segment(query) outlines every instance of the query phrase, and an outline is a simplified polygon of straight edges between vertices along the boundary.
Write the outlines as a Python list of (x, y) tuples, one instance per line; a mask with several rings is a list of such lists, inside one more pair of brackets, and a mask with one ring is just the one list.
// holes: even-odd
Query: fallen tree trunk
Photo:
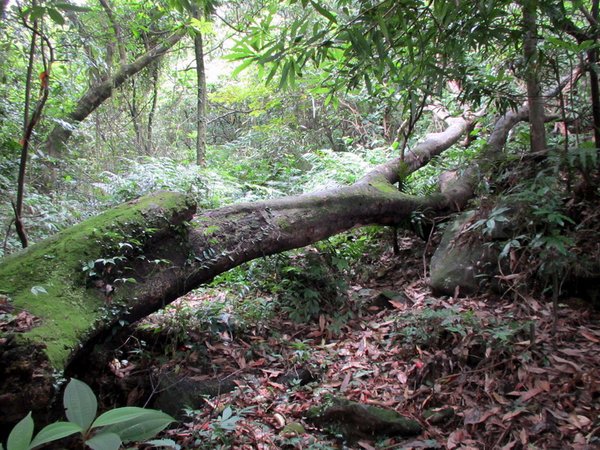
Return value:
[[(252, 259), (304, 246), (355, 227), (372, 224), (399, 225), (406, 223), (414, 212), (441, 213), (461, 209), (472, 195), (477, 176), (476, 163), (444, 192), (426, 197), (414, 197), (399, 192), (394, 184), (458, 141), (468, 128), (470, 119), (459, 117), (445, 119), (448, 126), (444, 132), (431, 134), (402, 160), (398, 158), (376, 168), (353, 185), (309, 194), (253, 203), (240, 204), (194, 214), (197, 208), (182, 195), (162, 192), (128, 203), (75, 226), (2, 261), (0, 265), (0, 307), (12, 310), (17, 319), (14, 329), (4, 330), (0, 340), (0, 427), (16, 422), (31, 410), (43, 420), (55, 395), (57, 376), (66, 375), (91, 352), (94, 345), (109, 334), (117, 324), (135, 321), (161, 308), (217, 275)], [(510, 129), (527, 116), (525, 107), (516, 112), (509, 112), (498, 120), (481, 157), (485, 160), (494, 159), (504, 146)]]
[(396, 225), (407, 221), (414, 211), (443, 211), (457, 207), (456, 200), (441, 194), (420, 198), (401, 194), (393, 184), (458, 141), (467, 128), (468, 120), (464, 118), (448, 118), (448, 128), (443, 132), (430, 135), (403, 160), (397, 159), (376, 168), (354, 185), (297, 196), (254, 203), (235, 205), (194, 215), (196, 208), (181, 194), (159, 193), (121, 206), (64, 231), (15, 255), (5, 258), (0, 265), (0, 293), (16, 318), (16, 330), (6, 330), (0, 342), (0, 425), (15, 422), (32, 410), (38, 414), (46, 411), (54, 395), (55, 373), (65, 373), (89, 354), (95, 344), (108, 335), (116, 324), (135, 321), (161, 308), (219, 274), (252, 259), (304, 246), (355, 227), (371, 224)]

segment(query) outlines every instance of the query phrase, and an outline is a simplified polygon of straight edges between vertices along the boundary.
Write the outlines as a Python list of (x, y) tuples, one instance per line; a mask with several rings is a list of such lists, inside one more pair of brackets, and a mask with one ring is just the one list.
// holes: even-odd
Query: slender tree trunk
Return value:
[(114, 32), (118, 51), (120, 60), (120, 65), (123, 66), (125, 65), (127, 60), (124, 42), (123, 43), (121, 28), (116, 19), (113, 12), (111, 7), (107, 0), (99, 0), (110, 22)]
[[(197, 30), (194, 39), (194, 48), (196, 63), (197, 87), (197, 100), (196, 123), (196, 129), (197, 133), (196, 140), (196, 161), (199, 166), (204, 166), (206, 163), (206, 88), (206, 78), (204, 61), (203, 38), (201, 32)], [(198, 20), (200, 17), (200, 13), (195, 10), (194, 15)]]
[[(23, 119), (23, 134), (25, 134), (29, 120), (30, 109), (32, 80), (34, 63), (36, 47), (36, 42), (37, 36), (35, 32), (32, 33), (28, 58), (28, 64), (26, 76), (25, 93), (25, 101)], [(34, 30), (37, 29), (37, 21), (34, 21), (33, 26)], [(36, 2), (32, 2), (32, 6), (35, 6)]]
[[(27, 137), (27, 132), (30, 121), (30, 112), (31, 92), (34, 63), (35, 59), (36, 43), (37, 36), (36, 32), (37, 28), (37, 21), (34, 21), (29, 51), (25, 90), (25, 101), (23, 118), (22, 145), (17, 186), (17, 195), (16, 202), (13, 206), (15, 218), (15, 227), (23, 248), (28, 247), (28, 239), (25, 227), (22, 218), (22, 213), (24, 198), (24, 192), (26, 168), (28, 157), (29, 144)], [(35, 0), (31, 6), (36, 5)]]
[(0, 21), (5, 19), (5, 15), (9, 0), (0, 0)]
[[(28, 247), (28, 239), (24, 225), (22, 221), (22, 211), (24, 199), (24, 192), (26, 169), (28, 158), (31, 138), (35, 127), (41, 118), (43, 110), (49, 95), (49, 84), (51, 68), (54, 61), (54, 52), (49, 40), (44, 35), (39, 33), (36, 20), (34, 22), (33, 27), (29, 27), (33, 33), (32, 40), (32, 50), (34, 50), (34, 45), (35, 35), (39, 35), (41, 42), (40, 46), (42, 59), (44, 63), (44, 70), (40, 74), (40, 94), (35, 108), (25, 125), (21, 142), (22, 147), (17, 185), (17, 195), (16, 204), (13, 205), (15, 216), (15, 226), (23, 248)], [(49, 56), (48, 60), (46, 60), (44, 46), (45, 42)], [(30, 55), (30, 65), (33, 65), (34, 51)]]
[(158, 101), (159, 73), (160, 66), (158, 61), (153, 63), (151, 67), (152, 87), (152, 98), (151, 105), (148, 116), (146, 135), (146, 154), (151, 155), (153, 152), (154, 147), (153, 140), (153, 130), (154, 118), (156, 113)]
[(180, 30), (138, 58), (133, 62), (122, 67), (109, 78), (91, 87), (79, 100), (74, 109), (64, 120), (71, 125), (66, 127), (60, 124), (56, 125), (49, 135), (46, 141), (45, 146), (47, 152), (51, 157), (59, 158), (62, 154), (64, 144), (71, 136), (75, 127), (86, 118), (107, 99), (111, 97), (113, 91), (134, 75), (162, 56), (178, 42), (185, 34), (185, 30)]
[(529, 110), (530, 136), (531, 150), (534, 152), (542, 151), (546, 148), (545, 123), (544, 102), (539, 81), (539, 54), (537, 48), (537, 18), (538, 0), (524, 0), (522, 3), (523, 17), (524, 39), (523, 43), (524, 51), (524, 57), (526, 65), (526, 78)]
[[(594, 131), (594, 137), (596, 148), (598, 148), (599, 156), (598, 164), (600, 165), (600, 92), (598, 74), (598, 49), (595, 47), (588, 51), (589, 73), (591, 92), (591, 97)], [(599, 13), (599, 0), (594, 0), (592, 6), (592, 18), (598, 25)], [(594, 41), (597, 42), (596, 32), (594, 37)]]
[(145, 148), (144, 141), (142, 134), (142, 130), (140, 122), (140, 112), (138, 111), (137, 98), (137, 85), (136, 80), (132, 78), (130, 83), (131, 87), (131, 101), (128, 101), (129, 110), (135, 135), (135, 144), (137, 148), (137, 154), (143, 148)]

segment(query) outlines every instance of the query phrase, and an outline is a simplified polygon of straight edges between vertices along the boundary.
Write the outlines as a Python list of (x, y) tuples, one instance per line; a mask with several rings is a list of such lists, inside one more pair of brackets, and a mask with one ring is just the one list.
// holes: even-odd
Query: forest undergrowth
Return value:
[[(540, 296), (516, 294), (459, 297), (434, 296), (427, 285), (424, 262), (429, 256), (425, 244), (408, 234), (400, 239), (400, 255), (381, 247), (379, 256), (359, 260), (356, 267), (348, 267), (342, 302), (331, 297), (320, 299), (322, 312), (295, 321), (273, 312), (284, 305), (281, 292), (265, 290), (265, 284), (238, 291), (230, 278), (227, 290), (215, 286), (195, 291), (164, 312), (147, 320), (129, 340), (105, 376), (126, 378), (150, 370), (173, 373), (199, 383), (218, 380), (224, 385), (233, 383), (233, 391), (200, 399), (199, 405), (166, 434), (183, 448), (295, 449), (488, 448), (561, 448), (588, 449), (600, 444), (600, 351), (600, 328), (597, 312), (581, 306), (576, 299), (560, 299), (555, 335), (552, 331), (554, 316), (552, 303)], [(334, 396), (391, 409), (419, 422), (424, 430), (416, 437), (344, 435), (335, 427), (318, 427), (307, 418), (313, 408), (320, 406)], [(135, 404), (148, 394), (142, 388), (129, 392), (128, 401)], [(280, 269), (291, 271), (298, 265), (288, 259)], [(296, 287), (282, 283), (288, 294)], [(319, 254), (315, 247), (307, 253)], [(291, 310), (303, 307), (299, 302)]]

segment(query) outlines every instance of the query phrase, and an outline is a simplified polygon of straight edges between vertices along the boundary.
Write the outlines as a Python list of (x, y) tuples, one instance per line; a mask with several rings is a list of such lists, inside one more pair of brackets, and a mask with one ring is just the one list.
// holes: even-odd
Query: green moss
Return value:
[(215, 235), (220, 231), (220, 227), (215, 225), (213, 225), (208, 227), (203, 231), (203, 235), (209, 237), (207, 236)]
[(4, 259), (0, 265), (0, 293), (8, 295), (17, 310), (25, 310), (40, 319), (40, 325), (20, 335), (22, 339), (45, 343), (49, 360), (56, 369), (62, 369), (72, 351), (87, 333), (94, 329), (96, 321), (106, 314), (105, 298), (94, 289), (86, 288), (86, 275), (82, 270), (83, 262), (113, 255), (105, 255), (108, 235), (110, 241), (119, 237), (126, 239), (139, 230), (165, 228), (174, 214), (179, 213), (192, 207), (184, 195), (166, 192), (160, 192), (120, 206), (87, 220), (25, 250)]
[(282, 230), (287, 232), (290, 226), (290, 223), (288, 219), (284, 217), (277, 217), (275, 220), (276, 226)]
[(369, 185), (380, 191), (384, 193), (390, 193), (396, 195), (399, 193), (398, 189), (387, 181), (384, 177), (380, 177), (380, 178), (374, 180), (369, 183)]

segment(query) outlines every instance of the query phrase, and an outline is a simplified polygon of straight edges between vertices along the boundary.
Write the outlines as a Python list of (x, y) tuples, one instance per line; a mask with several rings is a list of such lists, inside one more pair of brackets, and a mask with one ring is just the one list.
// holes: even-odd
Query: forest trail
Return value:
[[(530, 444), (537, 448), (591, 449), (590, 442), (600, 442), (599, 416), (600, 412), (600, 315), (572, 304), (559, 304), (557, 335), (552, 336), (553, 313), (551, 301), (508, 293), (504, 298), (479, 297), (453, 298), (432, 296), (423, 275), (423, 243), (404, 237), (398, 257), (387, 251), (370, 269), (367, 281), (356, 280), (347, 287), (354, 316), (337, 330), (325, 315), (312, 323), (300, 324), (287, 320), (275, 320), (267, 325), (239, 335), (226, 329), (210, 335), (190, 333), (187, 344), (179, 346), (171, 358), (162, 358), (162, 370), (173, 371), (198, 381), (232, 379), (237, 387), (231, 392), (203, 400), (204, 407), (167, 434), (183, 447), (259, 449), (290, 448), (479, 448), (523, 448)], [(420, 422), (424, 432), (413, 438), (392, 437), (358, 438), (351, 443), (323, 432), (306, 420), (309, 409), (320, 406), (328, 395), (392, 409)], [(310, 371), (306, 384), (282, 384), (280, 376), (295, 371)], [(192, 305), (214, 300), (191, 293), (179, 304)], [(128, 371), (114, 373), (127, 377)]]

